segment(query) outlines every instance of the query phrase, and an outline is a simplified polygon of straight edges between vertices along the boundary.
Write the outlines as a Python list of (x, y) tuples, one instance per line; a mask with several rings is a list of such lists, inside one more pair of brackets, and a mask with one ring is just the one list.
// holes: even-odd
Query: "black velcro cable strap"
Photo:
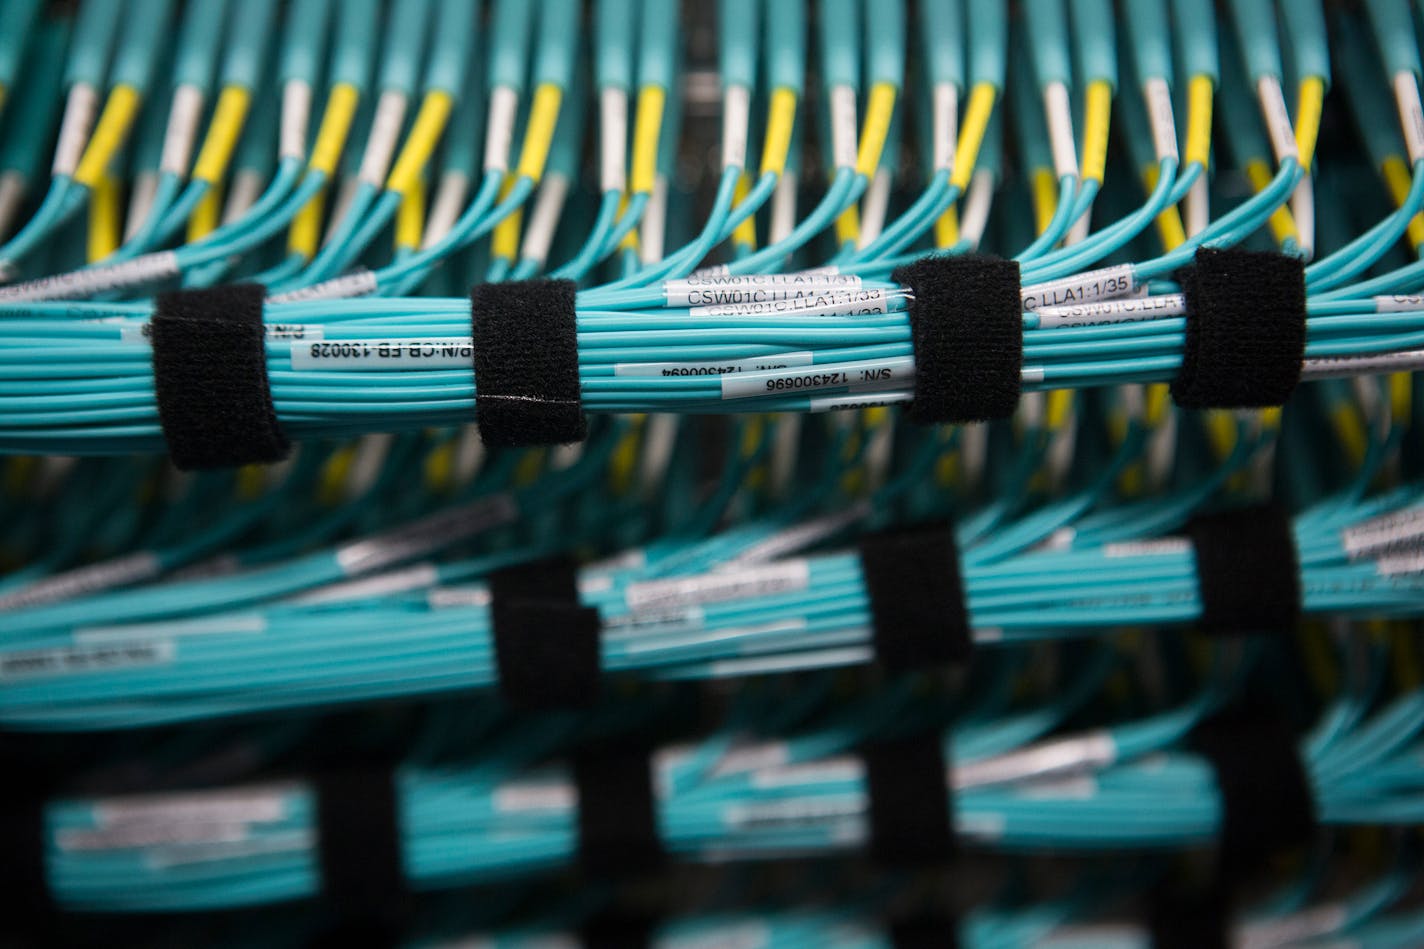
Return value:
[(256, 283), (161, 293), (150, 326), (154, 381), (160, 421), (172, 462), (181, 470), (226, 468), (281, 461), (291, 447), (277, 419), (267, 375), (263, 318), (264, 288)]
[(397, 794), (392, 770), (388, 767), (353, 769), (335, 769), (318, 774), (314, 780), (319, 858), (323, 895), (339, 917), (346, 919), (379, 919), (406, 890)]
[(492, 447), (519, 447), (564, 444), (583, 440), (588, 432), (581, 399), (575, 305), (576, 283), (565, 280), (532, 280), (477, 285), (470, 290), (477, 421), (483, 443)]
[(588, 708), (596, 703), (600, 689), (601, 656), (600, 639), (601, 620), (597, 609), (582, 606), (578, 597), (576, 564), (568, 558), (554, 558), (501, 569), (490, 576), (492, 632), (501, 694), (511, 707), (522, 710)]
[(1023, 330), (1019, 263), (987, 256), (961, 255), (930, 257), (894, 270), (892, 280), (908, 287), (914, 298), (909, 309), (915, 365), (914, 398), (908, 407), (909, 420), (920, 424), (977, 422), (1005, 418), (1013, 414), (1021, 393)]
[(1181, 281), (1186, 300), (1186, 331), (1181, 365), (1169, 389), (1177, 406), (1193, 409), (1243, 409), (1284, 405), (1300, 379), (1306, 339), (1306, 300), (1304, 263), (1298, 258), (1278, 253), (1202, 248), (1195, 253), (1195, 265), (1182, 273)]
[(11, 928), (25, 929), (42, 926), (55, 912), (53, 896), (48, 884), (45, 856), (44, 796), (25, 787), (23, 772), (5, 771), (7, 787), (0, 791), (0, 877), (6, 882), (0, 889), (0, 941)]
[(1226, 949), (1229, 945), (1229, 902), (1220, 875), (1205, 885), (1189, 886), (1172, 879), (1164, 881), (1149, 894), (1147, 919), (1152, 949)]
[(658, 824), (657, 801), (650, 755), (645, 747), (625, 745), (592, 746), (575, 755), (572, 764), (579, 805), (578, 824), (578, 851), (580, 866), (592, 877), (628, 877), (656, 869), (664, 863), (665, 855)]
[(648, 917), (602, 914), (594, 917), (585, 922), (580, 930), (580, 941), (584, 949), (641, 949), (652, 945), (655, 922)]
[(1189, 747), (1208, 761), (1214, 773), (1221, 801), (1219, 852), (1221, 867), (1233, 871), (1246, 869), (1266, 857), (1309, 841), (1318, 819), (1309, 774), (1300, 756), (1296, 736), (1273, 714), (1235, 707), (1201, 723), (1189, 736)]
[(890, 672), (904, 672), (968, 660), (973, 645), (957, 547), (952, 528), (944, 526), (890, 531), (867, 535), (859, 543), (860, 567), (870, 606), (876, 655), (881, 664)]
[(1272, 634), (1283, 635), (1293, 632), (1300, 621), (1302, 596), (1298, 560), (1290, 519), (1283, 509), (1275, 505), (1259, 505), (1194, 518), (1186, 527), (1195, 553), (1202, 610), (1199, 628), (1212, 635)]
[(868, 803), (869, 853), (874, 860), (890, 867), (917, 867), (948, 862), (956, 852), (950, 797), (950, 780), (940, 734), (928, 733), (923, 735), (875, 741), (862, 747)]
[(889, 927), (890, 944), (893, 949), (956, 949), (960, 944), (957, 920), (952, 917), (942, 916), (920, 916), (910, 917), (892, 922)]

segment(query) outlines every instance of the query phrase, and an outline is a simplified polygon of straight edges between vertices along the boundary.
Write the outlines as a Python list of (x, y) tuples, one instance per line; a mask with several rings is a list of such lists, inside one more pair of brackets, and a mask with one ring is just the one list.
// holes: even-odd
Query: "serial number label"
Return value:
[(473, 363), (473, 342), (468, 338), (363, 341), (326, 341), (294, 344), (291, 349), (291, 365), (294, 370), (347, 371), (411, 371), (454, 368), (471, 368)]
[(808, 372), (792, 371), (753, 372), (722, 377), (722, 399), (731, 399), (842, 387), (857, 391), (872, 391), (893, 386), (897, 382), (913, 378), (913, 359), (901, 358), (856, 366), (852, 368)]

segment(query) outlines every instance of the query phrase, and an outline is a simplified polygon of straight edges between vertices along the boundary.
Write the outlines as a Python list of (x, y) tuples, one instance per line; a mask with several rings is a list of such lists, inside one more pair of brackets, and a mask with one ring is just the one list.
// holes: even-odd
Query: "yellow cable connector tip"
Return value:
[(404, 195), (417, 186), (424, 170), (447, 125), (453, 106), (452, 96), (442, 91), (436, 90), (426, 94), (406, 141), (398, 156), (386, 181), (386, 188), (390, 191)]
[(1295, 127), (1297, 146), (1302, 167), (1305, 171), (1310, 172), (1317, 143), (1325, 92), (1325, 84), (1323, 78), (1315, 75), (1301, 80), (1298, 91)]
[(112, 174), (104, 173), (95, 185), (89, 209), (89, 215), (86, 252), (88, 262), (92, 263), (105, 259), (118, 249), (120, 237), (119, 182)]
[(768, 112), (767, 126), (761, 162), (761, 174), (774, 173), (779, 175), (784, 172), (790, 149), (794, 127), (798, 100), (795, 92), (789, 88), (778, 87), (772, 91)]
[(230, 85), (222, 90), (206, 135), (193, 169), (192, 179), (215, 184), (223, 179), (250, 107), (251, 98), (248, 89)]
[(309, 260), (314, 256), (319, 246), (321, 226), (325, 208), (326, 191), (323, 189), (311, 198), (298, 212), (291, 225), (288, 238), (288, 251)]
[(516, 172), (536, 183), (541, 179), (551, 146), (558, 119), (562, 98), (562, 90), (556, 85), (545, 83), (538, 86), (534, 95)]
[(1083, 153), (1080, 164), (1082, 179), (1102, 183), (1105, 174), (1110, 126), (1112, 95), (1112, 85), (1105, 80), (1094, 80), (1088, 85), (1084, 110)]
[(974, 172), (980, 150), (991, 119), (998, 94), (997, 88), (988, 82), (979, 82), (972, 88), (959, 134), (954, 161), (954, 167), (951, 184), (962, 192), (967, 188)]
[(426, 188), (424, 180), (417, 176), (412, 184), (400, 192), (401, 200), (398, 210), (395, 225), (394, 244), (397, 249), (416, 250), (421, 244), (425, 225), (426, 205)]
[(633, 193), (649, 194), (653, 190), (657, 172), (656, 166), (666, 94), (661, 86), (649, 84), (639, 88), (633, 134), (632, 158), (628, 185)]
[(1184, 163), (1206, 165), (1210, 156), (1214, 86), (1212, 79), (1205, 75), (1195, 75), (1188, 82), (1188, 95), (1187, 127), (1183, 157)]
[(868, 178), (873, 176), (879, 165), (893, 116), (897, 91), (893, 84), (881, 82), (871, 86), (863, 127), (861, 131), (856, 169), (857, 173)]
[(191, 242), (199, 240), (211, 233), (219, 225), (222, 194), (220, 185), (210, 184), (195, 207), (188, 223), (187, 240)]
[(330, 176), (334, 174), (347, 140), (359, 101), (359, 93), (353, 85), (346, 83), (338, 83), (331, 89), (308, 163), (311, 170)]
[(94, 188), (107, 170), (114, 155), (123, 144), (138, 112), (141, 100), (139, 92), (132, 86), (121, 84), (111, 90), (101, 116), (76, 169), (73, 180), (87, 188)]

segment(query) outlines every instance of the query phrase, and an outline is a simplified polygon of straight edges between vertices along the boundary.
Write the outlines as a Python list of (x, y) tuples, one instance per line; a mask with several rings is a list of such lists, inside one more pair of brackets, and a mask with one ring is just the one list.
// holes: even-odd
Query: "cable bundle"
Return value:
[(173, 923), (191, 944), (468, 945), (670, 947), (1415, 946), (1424, 692), (1415, 632), (1424, 611), (1424, 497), (1413, 373), (1424, 366), (1424, 136), (1418, 12), (1403, 0), (1346, 5), (1276, 0), (727, 0), (693, 6), (648, 0), (91, 0), (70, 4), (0, 3), (0, 773), (0, 932), (43, 945), (124, 942)]

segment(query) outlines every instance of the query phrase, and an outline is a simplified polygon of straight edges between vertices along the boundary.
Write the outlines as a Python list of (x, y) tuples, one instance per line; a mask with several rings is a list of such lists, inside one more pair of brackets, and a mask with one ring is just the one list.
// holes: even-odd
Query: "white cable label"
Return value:
[(364, 599), (428, 588), (436, 584), (439, 578), (437, 566), (429, 563), (418, 563), (408, 567), (320, 587), (291, 598), (286, 602), (304, 605), (333, 603)]
[(960, 239), (973, 248), (978, 248), (987, 224), (995, 186), (995, 177), (993, 172), (985, 169), (976, 170), (971, 179), (969, 191), (963, 205), (960, 228)]
[(336, 562), (349, 577), (418, 557), (500, 525), (513, 521), (518, 515), (518, 508), (513, 498), (506, 494), (496, 494), (426, 516), (413, 522), (358, 541), (354, 541), (337, 548), (334, 554)]
[(508, 171), (518, 107), (518, 92), (510, 86), (500, 85), (491, 91), (483, 169), (503, 174)]
[(305, 342), (291, 345), (291, 368), (300, 371), (414, 371), (473, 367), (473, 343), (470, 337), (459, 338)]
[(165, 664), (173, 660), (177, 648), (171, 640), (146, 640), (114, 643), (83, 644), (0, 654), (0, 683), (23, 679), (106, 671)]
[(1411, 166), (1424, 159), (1424, 112), (1417, 81), (1412, 71), (1403, 70), (1395, 74), (1393, 81), (1394, 92), (1407, 151)]
[(932, 92), (933, 125), (933, 166), (936, 171), (953, 172), (954, 161), (957, 148), (958, 118), (958, 90), (951, 82), (936, 83)]
[(1424, 311), (1424, 295), (1412, 294), (1414, 295), (1389, 295), (1372, 297), (1376, 313), (1391, 313)]
[[(313, 341), (324, 339), (324, 328), (319, 325), (310, 325), (295, 323), (264, 324), (264, 334), (267, 340)], [(138, 325), (128, 325), (120, 327), (120, 339), (125, 342), (148, 343), (151, 337), (152, 325), (149, 321)]]
[(1168, 537), (1151, 540), (1114, 542), (1103, 546), (1103, 555), (1108, 558), (1131, 558), (1153, 556), (1182, 555), (1192, 550), (1191, 543), (1187, 538), (1177, 537)]
[(143, 255), (125, 262), (94, 267), (39, 279), (0, 288), (0, 302), (11, 302), (74, 299), (169, 278), (180, 273), (176, 254), (170, 250)]
[(546, 261), (559, 221), (570, 185), (569, 179), (561, 173), (551, 172), (542, 177), (532, 210), (529, 217), (519, 255), (524, 259), (536, 261), (541, 265)]
[(91, 814), (96, 824), (107, 827), (122, 824), (138, 824), (180, 822), (221, 823), (271, 823), (283, 820), (288, 817), (284, 796), (296, 789), (292, 786), (269, 786), (216, 792), (147, 794), (139, 796), (102, 800), (91, 806)]
[(832, 87), (830, 94), (830, 114), (833, 164), (836, 169), (853, 169), (857, 166), (858, 150), (857, 105), (855, 91), (850, 85), (841, 84)]
[(1071, 103), (1065, 83), (1055, 81), (1046, 85), (1042, 91), (1056, 178), (1061, 179), (1067, 177), (1076, 178), (1079, 172), (1073, 128)]
[(768, 228), (768, 244), (776, 244), (787, 238), (792, 232), (796, 224), (798, 177), (796, 171), (786, 170), (780, 175), (773, 193)]
[(175, 88), (162, 147), (159, 169), (163, 174), (186, 175), (199, 122), (203, 112), (204, 98), (202, 89), (190, 84), (183, 84)]
[(806, 273), (786, 274), (716, 275), (704, 277), (692, 277), (663, 281), (664, 302), (670, 307), (694, 307), (763, 302), (779, 299), (791, 299), (811, 295), (822, 295), (830, 288), (861, 288), (861, 278), (854, 275)]
[(909, 356), (884, 360), (852, 364), (842, 364), (842, 368), (813, 368), (809, 370), (780, 370), (739, 374), (722, 377), (721, 396), (724, 400), (765, 396), (784, 395), (830, 388), (849, 388), (852, 392), (888, 388), (914, 379), (914, 361)]
[(1183, 315), (1187, 312), (1184, 294), (1167, 294), (1156, 296), (1102, 301), (1075, 305), (1043, 307), (1037, 310), (1039, 328), (1078, 327), (1151, 320)]
[(854, 410), (892, 405), (911, 401), (914, 393), (907, 391), (892, 391), (873, 395), (859, 395), (855, 394), (826, 396), (815, 396), (809, 399), (809, 412), (820, 412)]
[(1275, 77), (1267, 75), (1258, 79), (1257, 90), (1260, 104), (1275, 158), (1278, 165), (1288, 159), (1298, 159), (1299, 155), (1293, 129), (1279, 80)]
[(1418, 371), (1424, 368), (1424, 348), (1387, 353), (1358, 356), (1307, 358), (1302, 363), (1302, 379), (1345, 378), (1360, 375)]
[(688, 577), (678, 577), (631, 583), (624, 591), (624, 599), (629, 610), (636, 612), (666, 612), (677, 608), (782, 594), (806, 589), (809, 583), (809, 563), (798, 559), (768, 564), (760, 564), (748, 569), (729, 569)]
[(357, 297), (371, 294), (378, 289), (377, 277), (374, 271), (363, 268), (328, 280), (268, 297), (266, 302), (279, 304), (318, 300)]
[(377, 188), (382, 187), (400, 137), (408, 101), (406, 95), (396, 90), (386, 90), (380, 96), (368, 133), (366, 147), (358, 174), (359, 181)]
[(614, 365), (614, 375), (626, 377), (660, 377), (718, 376), (731, 373), (768, 370), (811, 365), (813, 361), (813, 354), (809, 352), (792, 352), (783, 354), (715, 362), (676, 362), (620, 363)]
[(69, 91), (52, 164), (52, 175), (70, 177), (76, 171), (86, 146), (98, 113), (99, 97), (97, 90), (91, 84), (80, 82), (74, 84)]
[(427, 249), (444, 239), (451, 230), (463, 211), (469, 186), (469, 178), (464, 172), (457, 169), (448, 169), (443, 172), (427, 220), (421, 249)]
[(722, 149), (722, 169), (744, 169), (746, 164), (747, 145), (750, 123), (750, 88), (735, 83), (726, 89), (723, 102)]
[(307, 137), (313, 94), (310, 84), (301, 79), (290, 79), (283, 85), (279, 132), (279, 159), (301, 160), (305, 158)]
[(181, 619), (152, 622), (75, 628), (72, 634), (73, 641), (77, 644), (105, 642), (127, 642), (153, 638), (165, 639), (203, 635), (260, 634), (266, 632), (268, 623), (265, 614), (250, 613), (207, 617), (186, 617)]
[(161, 572), (162, 564), (157, 555), (148, 551), (139, 551), (115, 558), (72, 569), (40, 579), (0, 596), (0, 611), (15, 610), (82, 597), (94, 593), (151, 579)]
[(620, 193), (626, 189), (626, 161), (628, 126), (628, 96), (626, 90), (618, 86), (609, 86), (602, 89), (600, 95), (600, 158), (601, 190), (605, 193), (611, 192)]
[(884, 288), (861, 288), (859, 289), (833, 290), (824, 293), (791, 298), (691, 307), (688, 314), (693, 317), (707, 317), (776, 314), (797, 315), (870, 315), (887, 313), (892, 292)]
[(1044, 307), (1056, 307), (1093, 301), (1124, 297), (1133, 293), (1136, 288), (1134, 269), (1131, 264), (1122, 264), (1090, 271), (1080, 274), (1023, 288), (1021, 297), (1024, 310), (1034, 311)]
[(663, 259), (665, 244), (665, 232), (668, 191), (668, 182), (666, 176), (660, 174), (655, 177), (639, 230), (639, 244), (638, 253), (640, 262), (645, 265), (655, 264)]
[(1143, 83), (1143, 92), (1146, 103), (1156, 158), (1159, 162), (1169, 159), (1176, 161), (1179, 157), (1174, 113), (1170, 89), (1165, 79), (1154, 76)]

